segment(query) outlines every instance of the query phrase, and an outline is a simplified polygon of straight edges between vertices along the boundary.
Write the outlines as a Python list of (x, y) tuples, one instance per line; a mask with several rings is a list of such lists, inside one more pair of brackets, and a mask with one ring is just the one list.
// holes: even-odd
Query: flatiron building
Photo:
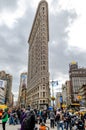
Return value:
[(49, 83), (49, 75), (48, 58), (48, 49), (49, 33), (48, 16), (48, 4), (45, 0), (41, 0), (38, 6), (34, 21), (32, 27), (28, 41), (29, 45), (28, 58), (28, 70), (27, 87), (27, 105), (29, 105), (34, 108), (44, 108), (49, 105), (49, 98), (50, 94)]

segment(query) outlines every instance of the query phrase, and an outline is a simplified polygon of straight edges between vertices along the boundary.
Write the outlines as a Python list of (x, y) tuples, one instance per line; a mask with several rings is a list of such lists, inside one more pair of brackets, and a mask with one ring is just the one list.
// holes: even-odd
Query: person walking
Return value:
[(20, 117), (21, 129), (19, 130), (26, 130), (24, 128), (25, 122), (25, 118), (26, 118), (28, 113), (30, 112), (24, 108), (22, 108), (21, 119)]
[(4, 109), (4, 111), (2, 117), (2, 126), (3, 130), (6, 130), (5, 126), (6, 128), (6, 123), (8, 120), (8, 112), (7, 114), (8, 109)]
[(27, 109), (23, 108), (21, 110), (20, 120), (20, 124), (22, 124), (23, 120), (26, 116), (26, 110)]
[(65, 118), (66, 126), (66, 130), (70, 129), (71, 130), (72, 130), (71, 118), (71, 114), (68, 112), (67, 111)]
[(43, 110), (42, 115), (43, 122), (46, 123), (47, 115), (47, 114), (46, 110)]
[(28, 112), (27, 111), (26, 116), (23, 120), (21, 126), (21, 130), (34, 130), (35, 128), (35, 114), (33, 110), (31, 108), (30, 112)]
[(55, 120), (55, 114), (52, 110), (50, 113), (50, 127), (53, 128), (54, 128)]
[(64, 130), (64, 129), (63, 125), (64, 121), (63, 113), (61, 111), (60, 114), (59, 120), (57, 124), (57, 130), (60, 130), (60, 128), (63, 130)]

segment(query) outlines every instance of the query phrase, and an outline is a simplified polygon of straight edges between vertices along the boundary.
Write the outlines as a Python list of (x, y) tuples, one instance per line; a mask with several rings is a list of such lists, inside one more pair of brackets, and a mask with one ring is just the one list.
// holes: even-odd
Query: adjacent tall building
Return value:
[[(5, 96), (3, 100), (5, 101), (3, 103), (7, 104), (9, 107), (13, 105), (13, 99), (11, 98), (12, 96), (12, 75), (8, 74), (4, 71), (0, 71), (0, 82), (1, 82), (5, 85), (2, 85), (2, 89), (3, 88), (5, 92)], [(11, 101), (11, 99), (12, 99), (12, 100)]]
[(22, 74), (21, 72), (20, 79), (20, 84), (19, 89), (18, 102), (18, 106), (21, 107), (26, 107), (26, 98), (27, 84), (27, 72), (23, 72)]
[(86, 107), (86, 84), (84, 84), (79, 90), (79, 96), (78, 97), (80, 100), (81, 105)]
[(66, 81), (65, 84), (62, 85), (62, 91), (63, 103), (67, 105), (71, 104), (71, 90), (70, 81)]
[(49, 34), (48, 17), (48, 4), (45, 0), (41, 0), (38, 6), (38, 8), (35, 17), (32, 27), (28, 42), (29, 43), (29, 47), (28, 68), (28, 74), (27, 91), (27, 105), (29, 105), (35, 108), (43, 108), (49, 105), (49, 97), (50, 93), (49, 84), (49, 78), (48, 55), (48, 48)]
[(76, 101), (77, 99), (78, 94), (79, 96), (79, 90), (85, 83), (86, 85), (86, 68), (81, 67), (83, 68), (79, 67), (78, 68), (78, 63), (76, 62), (72, 62), (71, 64), (70, 62), (69, 69), (69, 74), (71, 89), (71, 94), (72, 92), (71, 96), (73, 101)]

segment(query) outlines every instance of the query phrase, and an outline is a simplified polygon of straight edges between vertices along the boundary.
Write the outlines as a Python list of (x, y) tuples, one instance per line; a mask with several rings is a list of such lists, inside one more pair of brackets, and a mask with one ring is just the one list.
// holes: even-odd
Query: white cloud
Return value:
[(4, 24), (10, 28), (14, 27), (14, 24), (16, 24), (18, 19), (22, 17), (23, 17), (24, 14), (26, 10), (25, 2), (23, 0), (19, 0), (18, 2), (18, 6), (16, 10), (12, 12), (13, 11), (6, 9), (8, 10), (4, 9), (0, 14), (0, 25), (3, 25)]
[[(85, 51), (81, 51), (81, 48), (85, 48), (86, 47), (84, 44), (86, 41), (85, 35), (86, 33), (86, 22), (85, 18), (86, 18), (85, 14), (86, 10), (85, 8), (86, 2), (85, 3), (86, 0), (80, 1), (82, 0), (47, 0), (49, 4), (49, 18), (50, 16), (49, 23), (49, 27), (50, 25), (49, 32), (50, 36), (49, 47), (49, 63), (50, 75), (50, 79), (54, 79), (59, 80), (61, 86), (61, 84), (67, 79), (68, 81), (68, 66), (71, 61), (74, 60), (78, 62), (83, 64), (84, 67), (86, 64), (86, 56), (85, 58), (86, 53)], [(30, 33), (33, 21), (37, 7), (40, 0), (19, 0), (13, 3), (13, 5), (11, 0), (6, 0), (9, 2), (5, 2), (5, 7), (3, 3), (3, 6), (0, 5), (0, 57), (0, 70), (4, 70), (4, 68), (7, 73), (9, 73), (13, 75), (13, 92), (15, 96), (15, 100), (17, 100), (18, 91), (17, 93), (20, 81), (19, 82), (20, 74), (23, 71), (27, 71), (27, 65), (28, 57), (27, 59), (28, 46), (28, 42), (27, 44), (29, 33)], [(11, 1), (11, 6), (10, 4)], [(9, 9), (8, 7), (9, 4)]]
[(86, 40), (85, 36), (86, 32), (86, 9), (85, 4), (86, 6), (86, 0), (80, 1), (82, 0), (65, 0), (67, 1), (63, 0), (60, 0), (59, 2), (59, 6), (60, 8), (65, 10), (65, 9), (67, 10), (74, 9), (76, 12), (78, 16), (77, 20), (69, 27), (69, 45), (81, 48), (82, 50), (86, 50), (86, 45), (85, 47)]
[(72, 47), (73, 46), (81, 48), (82, 50), (86, 50), (86, 43), (85, 45), (86, 41), (86, 22), (85, 17), (84, 19), (81, 15), (81, 17), (79, 17), (71, 27), (70, 29), (69, 38), (70, 36), (69, 43)]

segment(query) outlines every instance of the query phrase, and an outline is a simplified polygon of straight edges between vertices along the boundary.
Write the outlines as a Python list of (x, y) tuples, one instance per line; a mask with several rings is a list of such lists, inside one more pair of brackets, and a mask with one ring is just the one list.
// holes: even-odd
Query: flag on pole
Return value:
[(56, 87), (58, 85), (58, 81), (52, 81), (52, 87)]

